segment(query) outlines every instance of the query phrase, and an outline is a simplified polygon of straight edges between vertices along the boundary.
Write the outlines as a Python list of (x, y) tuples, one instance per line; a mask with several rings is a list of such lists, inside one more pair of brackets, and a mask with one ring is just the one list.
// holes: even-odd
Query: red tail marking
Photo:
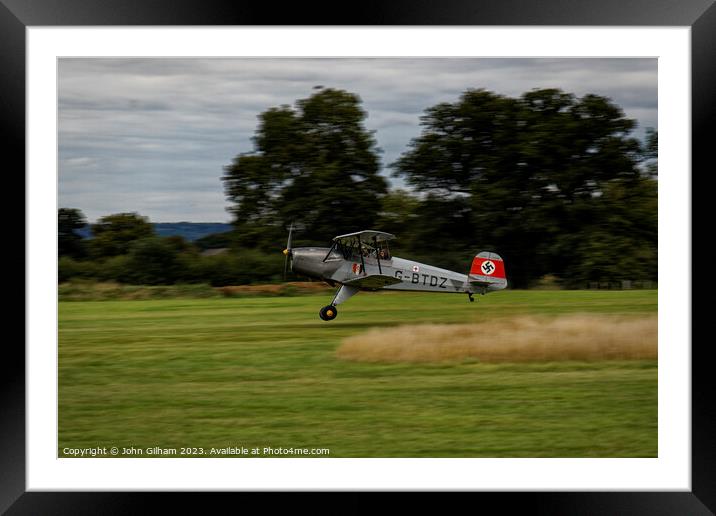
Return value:
[(475, 257), (471, 265), (470, 274), (494, 277), (499, 278), (506, 278), (503, 259), (492, 259), (480, 257)]

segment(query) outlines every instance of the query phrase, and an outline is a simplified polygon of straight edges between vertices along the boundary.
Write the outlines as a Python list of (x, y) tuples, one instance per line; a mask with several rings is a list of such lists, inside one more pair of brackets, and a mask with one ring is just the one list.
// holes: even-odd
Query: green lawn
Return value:
[(362, 293), (340, 306), (338, 319), (325, 323), (318, 318), (318, 310), (330, 300), (330, 296), (271, 297), (59, 303), (59, 456), (65, 448), (119, 447), (204, 448), (241, 447), (330, 448), (330, 457), (657, 457), (657, 361), (562, 362), (515, 364), (371, 364), (340, 361), (334, 355), (342, 337), (376, 326), (430, 322), (473, 322), (516, 314), (603, 313), (656, 313), (657, 291), (502, 291), (485, 296), (470, 304), (463, 295), (400, 293)]

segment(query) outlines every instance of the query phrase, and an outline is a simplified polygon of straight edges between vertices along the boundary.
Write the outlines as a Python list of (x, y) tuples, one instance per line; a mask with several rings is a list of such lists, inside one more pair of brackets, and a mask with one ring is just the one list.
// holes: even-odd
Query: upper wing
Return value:
[(401, 282), (402, 281), (392, 276), (377, 274), (373, 274), (342, 282), (345, 285), (368, 289), (378, 289), (383, 287)]
[(366, 243), (374, 241), (380, 242), (394, 239), (396, 237), (389, 233), (372, 230), (365, 230), (337, 236), (333, 238), (333, 241), (340, 242), (353, 240), (359, 238)]

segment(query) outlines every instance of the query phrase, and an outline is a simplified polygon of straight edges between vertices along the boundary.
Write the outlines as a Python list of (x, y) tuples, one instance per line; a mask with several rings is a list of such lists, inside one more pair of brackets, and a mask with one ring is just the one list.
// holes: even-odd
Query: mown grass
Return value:
[(59, 456), (65, 447), (216, 448), (231, 446), (330, 448), (330, 457), (657, 457), (657, 360), (564, 361), (486, 364), (471, 359), (456, 363), (387, 364), (350, 362), (335, 356), (342, 339), (373, 328), (426, 323), (476, 323), (520, 315), (583, 313), (622, 314), (655, 314), (657, 307), (657, 291), (503, 291), (479, 298), (478, 303), (468, 303), (466, 297), (440, 294), (362, 293), (340, 307), (339, 318), (328, 323), (319, 320), (317, 310), (330, 300), (330, 296), (228, 298), (138, 301), (66, 302), (59, 303)]

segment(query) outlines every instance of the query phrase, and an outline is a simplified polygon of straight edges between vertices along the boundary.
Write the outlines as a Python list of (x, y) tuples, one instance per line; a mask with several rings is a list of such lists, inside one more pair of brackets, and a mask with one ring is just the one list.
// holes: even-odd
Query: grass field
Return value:
[(470, 304), (464, 296), (438, 294), (362, 293), (339, 307), (339, 318), (328, 323), (318, 319), (318, 310), (330, 300), (330, 296), (224, 298), (140, 301), (66, 302), (59, 303), (59, 456), (68, 456), (64, 448), (123, 447), (143, 450), (143, 456), (158, 456), (146, 448), (176, 449), (201, 448), (207, 457), (211, 448), (242, 447), (247, 449), (282, 448), (329, 448), (331, 457), (657, 457), (657, 360), (626, 360), (482, 363), (476, 360), (442, 363), (365, 363), (339, 359), (336, 352), (344, 338), (376, 327), (426, 323), (474, 323), (519, 315), (582, 313), (649, 315), (657, 311), (657, 291), (502, 291), (482, 297)]

